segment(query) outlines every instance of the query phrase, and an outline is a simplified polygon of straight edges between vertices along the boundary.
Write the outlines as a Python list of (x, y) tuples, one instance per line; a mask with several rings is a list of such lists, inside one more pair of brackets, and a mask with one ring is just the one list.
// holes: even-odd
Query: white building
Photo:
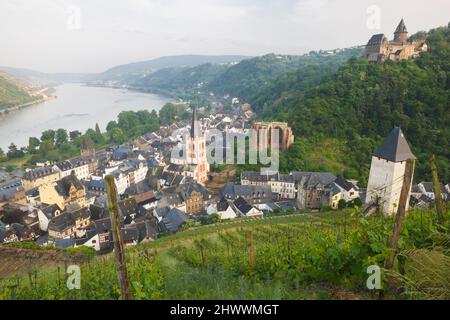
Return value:
[(90, 176), (89, 168), (89, 164), (87, 161), (81, 160), (77, 159), (79, 160), (75, 160), (69, 161), (69, 160), (58, 163), (53, 166), (53, 170), (58, 172), (60, 173), (60, 177), (61, 179), (68, 176), (73, 172), (71, 171), (75, 172), (76, 177), (80, 180), (87, 180)]
[[(396, 126), (380, 147), (374, 151), (372, 159), (366, 198), (366, 204), (377, 204), (383, 213), (389, 215), (396, 214), (399, 204), (400, 196), (403, 184), (407, 160), (417, 160), (412, 152), (400, 128)], [(409, 206), (409, 194), (407, 204), (406, 211)]]

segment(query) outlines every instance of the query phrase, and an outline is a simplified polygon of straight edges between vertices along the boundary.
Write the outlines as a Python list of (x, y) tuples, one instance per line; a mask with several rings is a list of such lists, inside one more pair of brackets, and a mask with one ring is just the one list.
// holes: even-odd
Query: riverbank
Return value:
[(14, 112), (10, 111), (4, 112), (0, 118), (0, 148), (6, 150), (12, 141), (20, 148), (28, 145), (29, 137), (40, 137), (43, 132), (50, 129), (55, 130), (63, 128), (69, 132), (76, 130), (84, 132), (88, 129), (94, 129), (97, 123), (103, 132), (106, 128), (108, 122), (116, 119), (120, 112), (125, 111), (153, 110), (158, 111), (167, 103), (173, 100), (164, 96), (131, 91), (125, 88), (116, 89), (87, 86), (83, 83), (72, 83), (56, 86), (52, 96), (57, 96), (57, 99), (41, 100), (36, 107), (30, 108), (22, 107), (15, 107)]
[(23, 104), (9, 108), (0, 110), (0, 117), (2, 117), (12, 112), (18, 111), (25, 108), (35, 105), (47, 102), (48, 101), (55, 99), (57, 99), (57, 96), (46, 95), (42, 95), (43, 98), (36, 100)]

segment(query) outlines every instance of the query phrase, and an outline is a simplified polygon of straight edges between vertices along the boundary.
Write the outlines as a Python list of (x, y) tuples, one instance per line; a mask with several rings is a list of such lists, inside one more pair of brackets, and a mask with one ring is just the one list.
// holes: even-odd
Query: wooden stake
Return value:
[(251, 229), (250, 231), (249, 237), (250, 243), (250, 251), (249, 260), (250, 272), (252, 275), (254, 268), (254, 256), (253, 239), (253, 233)]
[(445, 221), (443, 212), (444, 212), (442, 200), (441, 195), (440, 186), (437, 167), (436, 164), (435, 155), (432, 155), (431, 159), (430, 160), (430, 164), (432, 173), (434, 189), (436, 209), (439, 223), (444, 226)]
[(128, 276), (123, 241), (122, 237), (121, 228), (118, 205), (117, 196), (117, 191), (113, 176), (106, 176), (105, 178), (108, 200), (108, 206), (110, 214), (111, 221), (114, 246), (115, 257), (117, 265), (118, 277), (119, 285), (121, 289), (122, 300), (131, 300), (132, 298), (130, 290), (130, 284)]
[(414, 160), (408, 160), (406, 163), (405, 173), (403, 179), (403, 184), (401, 192), (397, 214), (396, 219), (396, 224), (395, 224), (390, 246), (391, 253), (385, 264), (385, 269), (392, 269), (395, 259), (397, 248), (398, 242), (400, 235), (403, 222), (406, 212), (406, 206), (409, 200), (408, 198), (410, 192), (413, 173), (414, 165)]

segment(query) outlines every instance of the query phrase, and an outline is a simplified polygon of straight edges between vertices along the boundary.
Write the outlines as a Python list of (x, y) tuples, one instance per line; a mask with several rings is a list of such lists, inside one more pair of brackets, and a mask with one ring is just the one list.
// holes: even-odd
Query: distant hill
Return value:
[(18, 79), (24, 80), (28, 82), (36, 85), (47, 86), (52, 86), (64, 83), (79, 82), (83, 82), (87, 81), (90, 75), (86, 74), (68, 73), (47, 73), (28, 69), (20, 68), (14, 68), (10, 67), (0, 66), (0, 70), (1, 70), (13, 76)]
[(0, 110), (6, 109), (28, 103), (39, 99), (30, 95), (28, 89), (28, 85), (26, 82), (17, 79), (6, 73), (0, 71)]
[(264, 93), (265, 87), (271, 84), (279, 78), (284, 75), (302, 70), (307, 67), (330, 64), (334, 66), (334, 72), (341, 65), (345, 63), (351, 58), (357, 56), (361, 56), (362, 52), (362, 48), (350, 48), (352, 49), (333, 50), (329, 52), (321, 51), (298, 56), (292, 55), (269, 54), (261, 57), (245, 60), (238, 64), (234, 65), (214, 79), (211, 83), (207, 85), (207, 89), (217, 94), (223, 95), (227, 94), (238, 97), (242, 100), (252, 103), (259, 95)]
[(179, 56), (171, 56), (163, 57), (147, 61), (138, 62), (114, 67), (98, 75), (93, 76), (92, 80), (113, 81), (129, 82), (134, 80), (138, 77), (144, 76), (162, 69), (171, 68), (186, 68), (198, 66), (204, 64), (219, 64), (236, 63), (249, 58), (245, 56), (236, 56), (232, 55), (218, 56), (194, 55), (181, 55)]
[[(176, 67), (165, 68), (146, 74), (134, 65), (136, 73), (127, 73), (121, 77), (118, 84), (125, 84), (136, 89), (153, 92), (161, 93), (184, 99), (189, 99), (195, 96), (207, 96), (211, 94), (222, 96), (227, 95), (235, 96), (247, 101), (252, 101), (261, 95), (261, 89), (270, 84), (279, 77), (289, 73), (298, 71), (306, 67), (323, 65), (328, 74), (336, 71), (338, 67), (347, 61), (352, 57), (361, 55), (361, 48), (355, 48), (326, 52), (312, 53), (300, 56), (271, 54), (260, 57), (245, 59), (237, 63), (229, 63), (225, 62), (219, 63), (208, 63), (190, 67), (174, 66)], [(317, 75), (324, 76), (320, 71)], [(325, 68), (329, 63), (329, 69)]]

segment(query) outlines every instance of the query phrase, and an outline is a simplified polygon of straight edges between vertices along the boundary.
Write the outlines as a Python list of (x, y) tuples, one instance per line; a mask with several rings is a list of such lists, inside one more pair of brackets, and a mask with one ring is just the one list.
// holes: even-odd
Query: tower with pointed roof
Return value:
[(399, 24), (394, 34), (394, 42), (399, 43), (407, 43), (408, 39), (408, 32), (405, 24), (404, 19), (402, 19)]
[(204, 184), (208, 179), (208, 175), (210, 168), (209, 164), (207, 160), (206, 139), (205, 133), (202, 131), (199, 120), (197, 118), (197, 111), (194, 106), (189, 134), (186, 138), (185, 145), (185, 154), (181, 160), (172, 160), (172, 162), (181, 165), (185, 165), (184, 173), (199, 183)]
[(400, 198), (400, 194), (403, 186), (404, 176), (406, 168), (406, 162), (410, 160), (416, 160), (415, 156), (412, 152), (402, 131), (399, 127), (395, 127), (384, 141), (381, 146), (376, 149), (373, 153), (366, 198), (366, 205), (377, 204), (383, 213), (387, 215), (396, 214), (398, 207)]

